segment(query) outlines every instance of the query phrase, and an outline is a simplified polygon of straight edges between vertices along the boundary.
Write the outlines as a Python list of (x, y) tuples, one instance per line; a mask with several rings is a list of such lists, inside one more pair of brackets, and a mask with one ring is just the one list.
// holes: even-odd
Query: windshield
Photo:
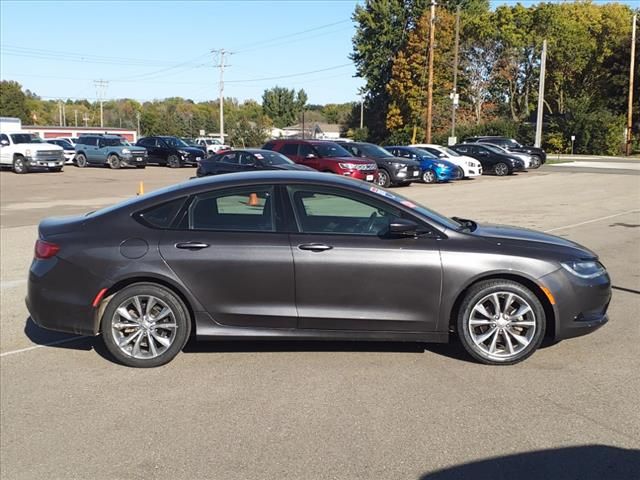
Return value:
[(521, 148), (522, 146), (520, 143), (513, 139), (508, 139), (507, 141), (508, 145), (512, 147)]
[(208, 145), (220, 145), (220, 142), (216, 139), (208, 139), (204, 142)]
[(460, 230), (463, 224), (408, 199), (407, 198), (385, 189), (367, 184), (363, 182), (360, 186), (363, 190), (367, 190), (374, 193), (382, 196), (397, 204), (407, 207), (417, 212), (422, 215), (434, 220), (441, 225), (452, 230)]
[(31, 134), (10, 134), (13, 143), (18, 144), (43, 143), (44, 143), (38, 136)]
[(443, 147), (442, 149), (448, 155), (453, 157), (457, 157), (462, 156), (462, 155), (455, 151), (447, 147)]
[(180, 139), (176, 137), (162, 137), (162, 138), (167, 145), (174, 148), (185, 147), (190, 146)]
[(376, 145), (370, 144), (358, 144), (354, 146), (356, 151), (359, 151), (359, 156), (364, 156), (372, 158), (377, 158), (392, 157), (393, 155), (389, 152), (383, 148)]
[(259, 159), (262, 164), (270, 166), (274, 165), (295, 164), (292, 161), (283, 155), (277, 152), (269, 151), (262, 151), (253, 154), (258, 159)]
[(320, 157), (353, 157), (350, 153), (342, 147), (337, 144), (333, 143), (324, 143), (320, 144), (313, 144)]

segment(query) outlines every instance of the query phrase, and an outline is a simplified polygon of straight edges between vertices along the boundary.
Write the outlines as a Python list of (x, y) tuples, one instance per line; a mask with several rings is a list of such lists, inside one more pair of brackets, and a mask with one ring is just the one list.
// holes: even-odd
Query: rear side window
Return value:
[(187, 197), (177, 199), (167, 202), (150, 208), (135, 214), (135, 218), (145, 225), (155, 228), (168, 229), (183, 205)]
[(267, 142), (262, 148), (262, 149), (267, 150), (274, 150), (275, 142)]
[(273, 186), (249, 186), (219, 191), (209, 192), (197, 195), (190, 204), (188, 211), (188, 230), (227, 231), (251, 231), (256, 232), (275, 231), (273, 191)]
[(280, 153), (281, 153), (285, 155), (297, 155), (298, 148), (298, 144), (294, 143), (287, 143), (282, 146)]

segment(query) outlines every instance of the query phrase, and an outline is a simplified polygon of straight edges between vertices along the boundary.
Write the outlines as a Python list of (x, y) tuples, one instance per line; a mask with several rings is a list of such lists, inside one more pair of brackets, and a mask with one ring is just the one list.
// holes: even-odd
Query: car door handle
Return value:
[(209, 244), (204, 243), (200, 242), (190, 241), (192, 242), (188, 242), (178, 243), (174, 246), (179, 249), (196, 250), (204, 249), (209, 247)]
[(334, 247), (324, 244), (316, 243), (311, 243), (307, 244), (304, 244), (298, 245), (298, 249), (302, 250), (306, 250), (314, 252), (321, 252), (330, 250)]

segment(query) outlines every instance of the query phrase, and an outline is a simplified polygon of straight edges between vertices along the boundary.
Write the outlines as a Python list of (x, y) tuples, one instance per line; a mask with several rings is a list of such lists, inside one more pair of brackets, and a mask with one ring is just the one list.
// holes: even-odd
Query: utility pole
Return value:
[(434, 47), (435, 31), (435, 10), (436, 4), (435, 0), (430, 3), (430, 17), (429, 40), (428, 63), (428, 81), (427, 100), (426, 123), (426, 130), (425, 135), (426, 143), (431, 143), (432, 119), (433, 76)]
[(65, 126), (66, 128), (66, 106), (64, 102), (62, 104), (62, 126)]
[(456, 10), (455, 44), (454, 51), (453, 81), (453, 86), (451, 98), (452, 100), (452, 106), (451, 141), (448, 143), (455, 142), (456, 111), (458, 106), (457, 82), (458, 66), (459, 44), (459, 37), (460, 19), (461, 9), (460, 4), (458, 4)]
[(61, 126), (63, 125), (62, 120), (62, 104), (61, 100), (58, 101), (59, 113), (59, 126)]
[(225, 65), (225, 55), (230, 55), (234, 53), (224, 50), (226, 49), (221, 49), (215, 50), (215, 49), (211, 52), (219, 54), (219, 61), (217, 66), (220, 70), (219, 91), (220, 117), (220, 130), (219, 134), (221, 143), (224, 144), (224, 98), (223, 94), (224, 88), (224, 70), (225, 66), (228, 67), (231, 65)]
[(83, 115), (84, 126), (87, 127), (88, 125), (89, 117), (87, 113), (85, 112)]
[(137, 138), (141, 137), (140, 136), (140, 122), (141, 116), (140, 112), (136, 112), (137, 128)]
[(103, 128), (104, 126), (103, 107), (103, 103), (106, 92), (107, 86), (108, 88), (109, 81), (101, 80), (95, 80), (94, 85), (96, 86), (97, 96), (99, 100), (100, 104), (100, 127)]
[(360, 129), (362, 130), (364, 126), (363, 116), (364, 108), (364, 95), (361, 95), (361, 99), (360, 118)]
[(631, 51), (629, 87), (628, 104), (627, 132), (626, 141), (626, 147), (625, 152), (627, 156), (631, 155), (631, 150), (633, 138), (632, 133), (632, 121), (633, 99), (634, 76), (635, 62), (636, 27), (637, 15), (633, 16)]
[(75, 127), (79, 126), (78, 125), (78, 112), (76, 108), (74, 111), (75, 123)]
[(541, 58), (541, 65), (539, 82), (538, 105), (536, 125), (535, 141), (534, 146), (539, 148), (541, 146), (542, 136), (542, 128), (543, 116), (544, 100), (545, 78), (546, 65), (547, 43), (546, 38), (543, 43)]

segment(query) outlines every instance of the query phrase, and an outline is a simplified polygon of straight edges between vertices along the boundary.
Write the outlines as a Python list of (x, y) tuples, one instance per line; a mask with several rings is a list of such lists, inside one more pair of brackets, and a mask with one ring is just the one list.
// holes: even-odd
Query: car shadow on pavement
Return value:
[(29, 316), (25, 323), (24, 332), (31, 342), (38, 345), (58, 348), (80, 350), (93, 350), (96, 337), (82, 336), (52, 331), (39, 327)]
[(418, 480), (443, 480), (482, 479), (505, 480), (509, 479), (528, 480), (550, 479), (557, 480), (602, 480), (606, 479), (625, 480), (637, 480), (640, 476), (640, 449), (625, 449), (602, 445), (586, 445), (580, 446), (534, 451), (476, 461), (424, 474)]

